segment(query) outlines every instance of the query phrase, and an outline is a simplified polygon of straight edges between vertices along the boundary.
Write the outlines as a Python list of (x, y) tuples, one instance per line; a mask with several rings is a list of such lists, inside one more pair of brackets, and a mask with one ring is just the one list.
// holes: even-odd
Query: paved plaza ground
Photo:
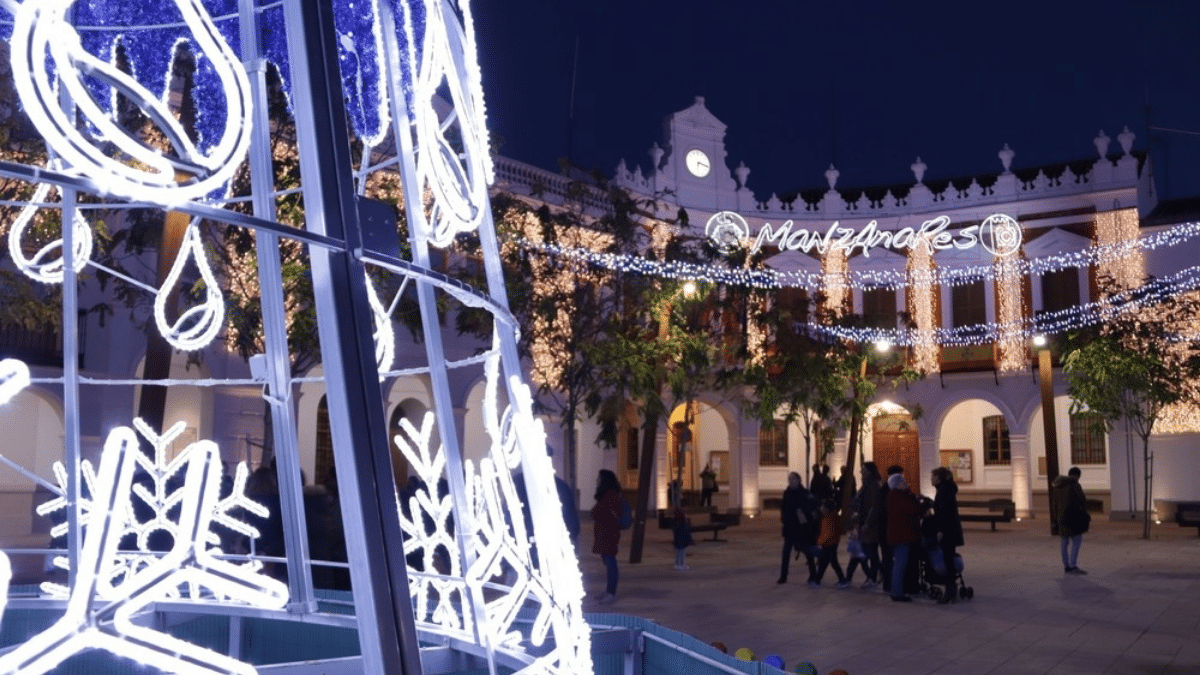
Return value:
[[(770, 512), (724, 531), (722, 543), (709, 541), (710, 533), (699, 533), (688, 557), (689, 570), (675, 571), (670, 532), (650, 523), (642, 564), (628, 564), (629, 532), (623, 533), (619, 558), (621, 576), (617, 602), (601, 608), (595, 601), (603, 591), (605, 569), (591, 550), (591, 523), (585, 523), (579, 547), (586, 589), (585, 611), (635, 615), (709, 642), (722, 641), (731, 651), (747, 646), (760, 658), (771, 653), (782, 656), (790, 672), (798, 661), (811, 661), (822, 675), (840, 667), (852, 675), (954, 675), (1119, 674), (1200, 675), (1200, 540), (1195, 529), (1168, 523), (1153, 526), (1151, 540), (1142, 540), (1140, 522), (1113, 522), (1097, 517), (1085, 539), (1078, 563), (1087, 576), (1063, 575), (1058, 538), (1049, 535), (1045, 517), (1000, 525), (994, 533), (986, 523), (965, 523), (964, 579), (975, 591), (974, 599), (941, 606), (924, 597), (912, 603), (894, 603), (880, 591), (860, 591), (861, 570), (851, 590), (837, 590), (831, 569), (819, 590), (806, 587), (803, 561), (793, 562), (790, 582), (777, 586), (781, 539), (777, 513)], [(846, 565), (844, 539), (839, 559)]]

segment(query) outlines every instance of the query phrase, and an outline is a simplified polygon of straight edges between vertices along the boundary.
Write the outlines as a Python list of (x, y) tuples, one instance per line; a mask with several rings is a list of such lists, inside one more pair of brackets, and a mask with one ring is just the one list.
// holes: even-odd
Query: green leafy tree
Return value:
[(810, 304), (820, 307), (823, 299), (818, 294), (811, 303), (806, 297), (788, 303), (786, 294), (780, 294), (753, 316), (766, 337), (762, 358), (748, 361), (742, 376), (751, 393), (745, 402), (744, 411), (767, 427), (781, 421), (785, 426), (800, 425), (805, 441), (805, 471), (813, 464), (814, 442), (823, 445), (821, 437), (822, 424), (832, 420), (844, 396), (844, 380), (831, 354), (839, 346), (833, 341), (809, 330)]
[(1124, 420), (1128, 432), (1135, 433), (1142, 443), (1143, 475), (1143, 538), (1149, 538), (1150, 529), (1151, 469), (1150, 437), (1164, 410), (1171, 405), (1200, 405), (1200, 344), (1196, 340), (1196, 323), (1200, 313), (1200, 295), (1196, 291), (1164, 294), (1153, 304), (1141, 305), (1140, 300), (1157, 289), (1152, 281), (1138, 289), (1124, 292), (1111, 278), (1101, 281), (1101, 296), (1110, 303), (1104, 322), (1090, 330), (1069, 335), (1063, 367), (1072, 401), (1071, 414), (1086, 412), (1096, 414), (1109, 433), (1118, 420)]

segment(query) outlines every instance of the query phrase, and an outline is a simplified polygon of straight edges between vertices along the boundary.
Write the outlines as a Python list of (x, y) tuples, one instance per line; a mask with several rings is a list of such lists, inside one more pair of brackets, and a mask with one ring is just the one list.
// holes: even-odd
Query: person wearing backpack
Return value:
[(603, 605), (610, 604), (615, 601), (619, 574), (616, 559), (623, 521), (623, 513), (627, 513), (629, 508), (622, 494), (621, 487), (614, 472), (602, 468), (598, 475), (598, 481), (595, 496), (596, 503), (591, 511), (594, 536), (593, 553), (598, 554), (606, 567), (606, 589), (597, 602)]

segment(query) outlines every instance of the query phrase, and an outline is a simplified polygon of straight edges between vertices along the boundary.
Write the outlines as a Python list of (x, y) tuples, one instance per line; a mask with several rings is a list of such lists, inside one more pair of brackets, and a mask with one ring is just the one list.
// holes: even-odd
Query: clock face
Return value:
[(698, 149), (690, 149), (685, 156), (685, 164), (688, 171), (698, 178), (702, 178), (707, 176), (711, 169), (711, 164), (708, 156), (702, 151)]

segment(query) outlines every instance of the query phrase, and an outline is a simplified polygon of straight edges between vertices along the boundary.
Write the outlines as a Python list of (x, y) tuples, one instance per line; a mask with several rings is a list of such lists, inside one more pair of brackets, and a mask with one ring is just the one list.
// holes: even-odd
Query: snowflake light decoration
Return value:
[(82, 652), (99, 649), (166, 671), (186, 675), (207, 675), (211, 673), (256, 674), (254, 666), (137, 624), (135, 617), (157, 601), (178, 597), (182, 588), (206, 588), (217, 597), (268, 608), (280, 608), (287, 602), (287, 586), (255, 571), (215, 558), (208, 544), (212, 519), (220, 507), (220, 454), (216, 444), (206, 440), (191, 444), (171, 468), (183, 475), (178, 497), (169, 500), (181, 510), (171, 529), (175, 536), (170, 550), (134, 570), (122, 562), (116, 548), (129, 530), (135, 470), (144, 464), (134, 430), (121, 426), (109, 433), (94, 480), (81, 556), (82, 564), (68, 598), (66, 611), (54, 624), (0, 657), (0, 673), (36, 675), (52, 670), (65, 659)]
[[(527, 386), (514, 376), (508, 384), (515, 400), (502, 413), (498, 406), (498, 357), (488, 358), (483, 424), (492, 440), (490, 454), (475, 465), (465, 461), (467, 513), (454, 514), (451, 496), (418, 489), (399, 514), (408, 560), (420, 559), (422, 569), (409, 568), (410, 590), (416, 609), (416, 622), (440, 633), (451, 633), (529, 659), (519, 648), (524, 636), (515, 626), (523, 611), (536, 612), (528, 640), (540, 647), (553, 634), (555, 649), (530, 661), (521, 673), (590, 672), (590, 631), (582, 616), (583, 582), (561, 514), (561, 504), (551, 481), (525, 481), (530, 504), (521, 502), (512, 474), (521, 466), (539, 476), (552, 476), (553, 470), (545, 453), (523, 451), (519, 438), (527, 448), (545, 448), (544, 428), (531, 414), (532, 400)], [(403, 434), (395, 435), (395, 442), (427, 486), (437, 485), (447, 464), (443, 449), (431, 449), (434, 414), (428, 412), (419, 427), (401, 419)], [(455, 538), (467, 542), (462, 553), (469, 565), (453, 554)], [(534, 531), (527, 531), (524, 510), (540, 505), (533, 513)], [(463, 605), (482, 601), (481, 613), (474, 614)], [(485, 585), (490, 589), (504, 588), (504, 593), (483, 593)]]
[[(168, 448), (185, 428), (184, 422), (177, 422), (160, 436), (139, 419), (134, 419), (134, 427), (154, 447), (154, 457), (148, 457), (138, 449), (133, 459), (140, 478), (132, 485), (129, 498), (122, 502), (123, 537), (130, 537), (137, 543), (134, 550), (113, 550), (114, 559), (109, 567), (110, 577), (97, 587), (101, 596), (111, 595), (127, 578), (156, 563), (165, 555), (151, 544), (157, 532), (167, 533), (174, 542), (187, 534), (182, 530), (189, 525), (173, 514), (179, 512), (187, 501), (196, 499), (184, 483), (185, 473), (198, 456), (217, 446), (210, 441), (193, 442), (173, 459), (167, 457)], [(213, 502), (207, 522), (210, 526), (196, 533), (205, 548), (217, 548), (220, 543), (219, 532), (212, 527), (218, 525), (252, 539), (260, 536), (258, 529), (234, 515), (243, 510), (263, 518), (269, 516), (267, 508), (245, 496), (245, 486), (249, 472), (244, 462), (238, 464), (230, 494)], [(84, 488), (79, 500), (81, 528), (91, 527), (99, 480), (93, 465), (85, 460), (80, 465)], [(40, 505), (37, 509), (38, 515), (48, 515), (67, 508), (66, 492), (67, 470), (60, 461), (53, 466), (59, 488), (59, 496)], [(62, 597), (68, 595), (67, 587), (45, 581), (41, 586), (45, 592)], [(53, 526), (51, 536), (58, 537), (67, 535), (66, 522)], [(190, 586), (181, 592), (192, 599), (200, 596), (200, 588)], [(54, 564), (61, 569), (69, 569), (67, 557), (55, 557)], [(139, 521), (134, 498), (150, 515)], [(256, 572), (262, 564), (254, 561), (244, 567)]]

